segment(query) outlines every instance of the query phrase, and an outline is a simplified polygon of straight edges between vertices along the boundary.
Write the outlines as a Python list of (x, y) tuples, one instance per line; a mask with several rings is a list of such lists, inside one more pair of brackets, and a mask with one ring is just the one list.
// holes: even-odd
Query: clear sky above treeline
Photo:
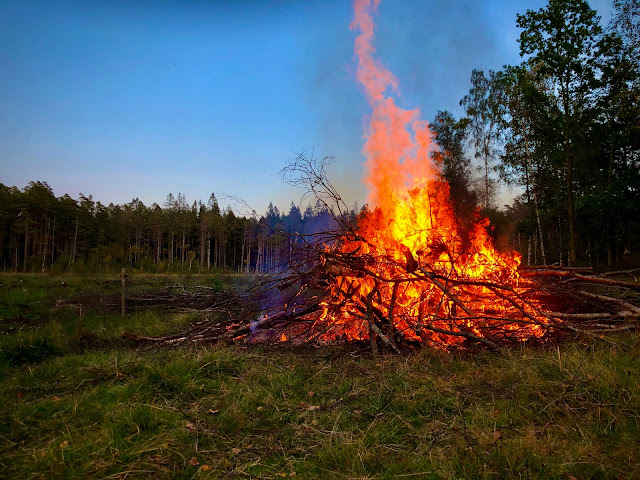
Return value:
[[(361, 151), (366, 102), (355, 78), (350, 0), (227, 0), (129, 0), (125, 1), (1, 0), (0, 5), (0, 182), (22, 188), (31, 180), (48, 181), (56, 195), (85, 193), (104, 203), (126, 203), (136, 196), (146, 204), (163, 203), (168, 193), (185, 193), (189, 201), (227, 194), (242, 198), (262, 213), (270, 201), (283, 210), (298, 197), (274, 175), (297, 151), (315, 149), (316, 156), (335, 155), (337, 161), (330, 176), (344, 197), (362, 204), (365, 198)], [(437, 110), (449, 109), (460, 116), (459, 100), (467, 92), (472, 68), (493, 69), (520, 62), (516, 14), (544, 6), (544, 0), (381, 0), (375, 42), (379, 57), (400, 80), (400, 105), (420, 108), (425, 119), (432, 119)], [(591, 0), (591, 4), (607, 22), (611, 9), (610, 0)]]

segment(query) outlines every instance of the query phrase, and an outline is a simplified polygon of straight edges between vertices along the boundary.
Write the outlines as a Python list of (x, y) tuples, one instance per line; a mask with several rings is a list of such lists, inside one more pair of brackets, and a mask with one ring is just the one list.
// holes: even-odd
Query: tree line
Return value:
[[(492, 234), (500, 246), (519, 249), (528, 264), (544, 263), (610, 265), (631, 261), (639, 246), (640, 198), (640, 0), (613, 0), (614, 16), (605, 27), (586, 0), (549, 0), (546, 6), (517, 16), (521, 64), (505, 66), (501, 71), (472, 70), (470, 91), (459, 101), (465, 114), (457, 119), (449, 110), (439, 111), (430, 124), (437, 149), (432, 153), (450, 187), (451, 199), (462, 223), (473, 218), (477, 208), (492, 221)], [(311, 234), (330, 228), (333, 214), (320, 202), (302, 212), (294, 203), (285, 215), (271, 204), (263, 216), (237, 217), (230, 208), (221, 209), (213, 193), (207, 202), (188, 203), (184, 194), (168, 195), (163, 205), (145, 206), (138, 198), (125, 205), (104, 205), (82, 194), (77, 200), (67, 195), (57, 198), (45, 182), (32, 182), (22, 190), (0, 184), (0, 264), (3, 271), (42, 272), (110, 271), (123, 266), (151, 272), (194, 271), (266, 272), (285, 262), (300, 234)], [(520, 186), (524, 193), (503, 210), (495, 207), (498, 182)], [(346, 214), (356, 218), (356, 208)]]
[[(545, 7), (517, 15), (517, 25), (521, 30), (519, 41), (522, 64), (505, 66), (501, 71), (472, 70), (470, 91), (459, 101), (465, 114), (458, 119), (449, 111), (439, 111), (431, 125), (439, 148), (434, 156), (442, 165), (443, 174), (450, 184), (453, 201), (464, 214), (477, 205), (498, 225), (510, 230), (512, 238), (529, 263), (545, 263), (611, 265), (629, 260), (639, 244), (638, 231), (640, 213), (640, 0), (614, 0), (612, 21), (605, 27), (586, 0), (549, 0)], [(496, 186), (500, 181), (519, 186), (525, 191), (505, 212), (495, 209)], [(473, 173), (473, 163), (480, 172)]]
[(237, 216), (230, 207), (221, 209), (213, 193), (206, 203), (197, 200), (190, 204), (183, 194), (169, 194), (162, 206), (156, 203), (146, 207), (138, 198), (124, 205), (111, 204), (106, 206), (82, 194), (76, 200), (66, 194), (57, 198), (46, 182), (31, 182), (24, 189), (0, 185), (0, 263), (2, 271), (23, 272), (110, 272), (125, 267), (145, 272), (227, 272), (260, 273), (280, 268), (287, 261), (295, 242), (301, 242), (301, 236), (331, 228), (333, 216), (323, 204), (309, 205), (303, 212), (292, 202), (288, 213), (283, 214), (271, 203), (263, 216)]

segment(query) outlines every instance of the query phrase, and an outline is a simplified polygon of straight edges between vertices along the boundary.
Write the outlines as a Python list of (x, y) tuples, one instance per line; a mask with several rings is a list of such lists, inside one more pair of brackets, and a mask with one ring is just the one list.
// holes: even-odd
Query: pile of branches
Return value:
[[(268, 280), (273, 284), (263, 286), (282, 290), (281, 307), (263, 317), (259, 326), (252, 334), (237, 338), (247, 342), (276, 343), (283, 338), (288, 342), (320, 345), (353, 341), (368, 342), (375, 353), (381, 348), (400, 353), (424, 345), (447, 349), (481, 346), (494, 350), (525, 340), (532, 342), (555, 342), (574, 335), (596, 336), (622, 330), (637, 329), (640, 316), (640, 284), (615, 279), (619, 271), (603, 276), (595, 275), (590, 269), (547, 266), (520, 270), (520, 275), (528, 280), (527, 285), (518, 287), (499, 280), (466, 280), (445, 275), (429, 265), (420, 264), (411, 258), (406, 263), (385, 259), (399, 275), (384, 277), (376, 273), (362, 256), (336, 248), (317, 252), (318, 265), (304, 272), (294, 273)], [(400, 305), (401, 291), (409, 287), (431, 293), (429, 301), (420, 296)], [(366, 295), (361, 291), (359, 279), (375, 278), (375, 286)], [(487, 307), (488, 302), (503, 306), (500, 310)], [(535, 336), (527, 336), (533, 327), (540, 332)], [(349, 319), (340, 321), (346, 311)], [(446, 303), (450, 308), (441, 308)]]
[[(360, 235), (357, 224), (336, 190), (327, 179), (325, 169), (331, 162), (330, 156), (320, 160), (301, 154), (280, 173), (290, 184), (302, 188), (332, 212), (335, 226), (333, 230), (298, 236), (294, 248), (290, 248), (285, 265), (264, 276), (248, 290), (235, 296), (233, 302), (247, 306), (243, 311), (230, 312), (230, 296), (207, 306), (206, 313), (217, 313), (216, 318), (192, 324), (189, 331), (167, 336), (144, 337), (125, 332), (124, 337), (132, 340), (168, 344), (221, 341), (251, 343), (319, 346), (347, 342), (369, 346), (375, 353), (382, 349), (402, 353), (426, 345), (447, 349), (479, 346), (495, 350), (520, 341), (552, 342), (574, 335), (601, 336), (605, 333), (636, 328), (640, 317), (640, 288), (632, 271), (595, 275), (591, 269), (547, 266), (521, 270), (519, 278), (466, 278), (416, 257), (404, 246), (396, 245), (405, 257), (381, 255), (374, 245), (361, 249), (369, 241)], [(634, 281), (619, 279), (628, 274)]]
[[(190, 324), (189, 330), (170, 335), (146, 337), (124, 331), (123, 337), (133, 341), (172, 345), (188, 343), (209, 343), (221, 341), (278, 345), (284, 343), (294, 345), (307, 344), (317, 346), (340, 342), (340, 335), (333, 335), (333, 343), (322, 338), (337, 326), (318, 321), (318, 315), (326, 298), (321, 285), (328, 280), (326, 276), (316, 270), (309, 272), (316, 275), (296, 278), (292, 275), (267, 275), (247, 293), (227, 293), (226, 299), (209, 304), (204, 310), (184, 306), (183, 311), (199, 311), (212, 318)], [(499, 319), (504, 329), (492, 327), (493, 334), (482, 337), (461, 327), (468, 317), (459, 317), (459, 323), (454, 318), (447, 318), (449, 329), (434, 322), (423, 321), (412, 324), (414, 328), (465, 338), (465, 342), (455, 346), (466, 348), (477, 345), (497, 350), (518, 340), (507, 335), (514, 324), (539, 324), (547, 333), (537, 341), (558, 341), (570, 335), (583, 335), (590, 336), (624, 330), (637, 329), (640, 309), (637, 305), (640, 287), (636, 284), (552, 266), (525, 270), (522, 274), (539, 282), (539, 290), (527, 292), (529, 298), (537, 297), (546, 299), (548, 307), (556, 306), (558, 311), (540, 310), (548, 321), (544, 324), (533, 318)], [(400, 353), (419, 347), (419, 342), (406, 339), (401, 332), (393, 332), (391, 319), (376, 304), (376, 294), (352, 300), (360, 305), (361, 321), (370, 331), (368, 343), (363, 340), (354, 342), (369, 345), (375, 353), (381, 348)], [(264, 296), (273, 304), (276, 299), (283, 302), (280, 306), (259, 307)], [(440, 347), (451, 348), (448, 344), (443, 343)], [(460, 308), (469, 309), (463, 303)]]

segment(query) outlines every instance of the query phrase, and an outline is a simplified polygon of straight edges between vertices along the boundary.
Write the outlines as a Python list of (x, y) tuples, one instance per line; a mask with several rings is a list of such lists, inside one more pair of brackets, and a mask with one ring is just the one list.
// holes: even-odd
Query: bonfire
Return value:
[(450, 202), (449, 188), (432, 156), (432, 134), (418, 109), (407, 110), (396, 105), (393, 95), (398, 91), (398, 79), (375, 58), (373, 14), (380, 0), (355, 0), (355, 13), (351, 28), (356, 31), (355, 52), (358, 61), (357, 78), (363, 87), (371, 109), (364, 147), (369, 208), (354, 221), (346, 213), (349, 209), (328, 179), (325, 170), (332, 158), (317, 159), (302, 153), (281, 172), (286, 181), (305, 190), (334, 214), (336, 229), (300, 237), (297, 250), (288, 257), (288, 265), (265, 277), (237, 300), (259, 306), (259, 312), (249, 308), (232, 314), (227, 300), (209, 305), (209, 311), (229, 311), (229, 318), (221, 322), (204, 322), (192, 326), (192, 331), (170, 336), (150, 338), (125, 333), (126, 338), (173, 343), (221, 340), (250, 343), (329, 345), (347, 343), (368, 345), (375, 352), (382, 348), (399, 353), (426, 345), (447, 350), (480, 346), (493, 349), (520, 342), (547, 342), (572, 332), (591, 335), (633, 327), (640, 313), (626, 293), (639, 291), (638, 285), (611, 278), (594, 276), (586, 269), (549, 267), (523, 270), (518, 252), (497, 252), (487, 231), (488, 221), (476, 215), (470, 227), (463, 227)]

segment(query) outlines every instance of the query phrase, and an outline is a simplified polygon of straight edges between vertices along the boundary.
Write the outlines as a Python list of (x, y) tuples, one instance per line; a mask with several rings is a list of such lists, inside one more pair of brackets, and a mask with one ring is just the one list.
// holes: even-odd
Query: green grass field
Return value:
[[(577, 342), (546, 350), (523, 347), (504, 354), (454, 355), (425, 350), (410, 356), (374, 356), (352, 349), (296, 350), (218, 345), (175, 349), (143, 347), (120, 339), (122, 330), (149, 335), (179, 330), (201, 314), (171, 314), (156, 310), (130, 311), (124, 319), (109, 302), (120, 290), (118, 276), (81, 276), (11, 275), (0, 275), (0, 478), (38, 478), (391, 478), (547, 478), (570, 479), (640, 477), (640, 335), (630, 332), (607, 341)], [(236, 277), (135, 276), (130, 280), (132, 293), (179, 282), (230, 288), (243, 279)], [(68, 301), (86, 302), (83, 310)]]

